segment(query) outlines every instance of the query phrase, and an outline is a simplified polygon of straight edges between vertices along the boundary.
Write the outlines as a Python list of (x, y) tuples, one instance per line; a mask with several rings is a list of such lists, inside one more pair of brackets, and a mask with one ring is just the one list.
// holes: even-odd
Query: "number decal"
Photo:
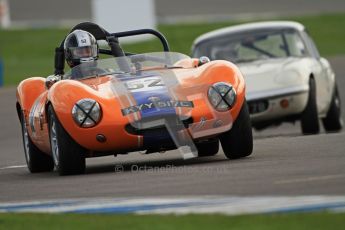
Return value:
[(164, 86), (164, 82), (163, 84), (161, 79), (155, 79), (157, 80), (153, 80), (148, 86), (149, 87), (155, 87)]
[(165, 86), (164, 83), (161, 78), (157, 77), (150, 77), (148, 78), (135, 80), (129, 81), (125, 83), (127, 89), (132, 92), (140, 92), (144, 91), (155, 90), (163, 88)]
[(140, 89), (145, 87), (145, 85), (140, 82), (134, 81), (130, 81), (132, 82), (127, 82), (126, 84), (126, 88), (131, 91), (136, 91), (134, 90)]

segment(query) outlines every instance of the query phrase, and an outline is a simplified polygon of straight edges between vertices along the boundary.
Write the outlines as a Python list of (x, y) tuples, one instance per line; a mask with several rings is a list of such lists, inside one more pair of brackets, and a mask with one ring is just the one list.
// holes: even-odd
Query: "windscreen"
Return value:
[(298, 33), (293, 30), (271, 30), (263, 31), (253, 31), (229, 34), (220, 38), (204, 42), (197, 45), (194, 51), (194, 56), (207, 56), (214, 60), (220, 59), (221, 60), (227, 60), (235, 63), (248, 62), (273, 58), (282, 58), (292, 56), (302, 57), (306, 55), (306, 51), (304, 43)]
[(80, 80), (88, 78), (100, 76), (117, 74), (124, 73), (130, 73), (135, 74), (142, 71), (153, 69), (164, 69), (181, 68), (185, 67), (179, 63), (184, 60), (190, 60), (189, 56), (180, 53), (170, 52), (156, 52), (154, 53), (147, 53), (115, 58), (102, 59), (95, 61), (82, 63), (72, 69), (64, 75), (64, 79), (73, 79)]

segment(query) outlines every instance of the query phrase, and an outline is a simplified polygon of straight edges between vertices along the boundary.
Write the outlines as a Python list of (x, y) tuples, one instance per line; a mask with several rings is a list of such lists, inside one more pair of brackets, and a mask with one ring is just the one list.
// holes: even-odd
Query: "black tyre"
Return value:
[(219, 140), (217, 139), (212, 139), (212, 140), (205, 142), (196, 143), (195, 145), (196, 145), (198, 152), (198, 156), (200, 157), (213, 156), (217, 154), (219, 150)]
[(240, 112), (236, 120), (233, 125), (232, 129), (220, 135), (220, 140), (224, 153), (227, 158), (232, 159), (240, 158), (248, 156), (252, 153), (253, 149), (253, 142), (252, 129), (248, 107), (246, 101), (244, 101)]
[(317, 107), (316, 94), (316, 86), (314, 78), (310, 78), (309, 85), (309, 90), (308, 99), (306, 107), (302, 113), (301, 116), (301, 125), (302, 133), (306, 135), (307, 134), (315, 134), (319, 133), (320, 128), (319, 125), (318, 111)]
[(341, 102), (337, 86), (336, 84), (329, 110), (325, 118), (322, 119), (323, 125), (326, 131), (329, 132), (337, 132), (341, 130), (343, 126), (343, 120), (341, 116)]
[(51, 146), (51, 150), (54, 161), (55, 166), (60, 176), (61, 175), (66, 175), (81, 174), (85, 172), (85, 155), (84, 157), (85, 150), (71, 138), (69, 134), (65, 130), (59, 121), (54, 111), (52, 106), (50, 105), (48, 109), (49, 125), (49, 133)]
[(53, 159), (48, 155), (39, 150), (32, 141), (28, 133), (27, 126), (24, 117), (23, 113), (21, 113), (21, 119), (20, 117), (21, 122), (22, 132), (23, 142), (25, 157), (29, 171), (32, 173), (43, 172), (51, 171), (55, 168), (54, 167)]

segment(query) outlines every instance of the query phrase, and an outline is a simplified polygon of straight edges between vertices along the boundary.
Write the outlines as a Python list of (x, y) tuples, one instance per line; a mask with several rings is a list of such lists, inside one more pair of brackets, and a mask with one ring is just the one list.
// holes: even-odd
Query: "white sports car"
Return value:
[(284, 121), (300, 121), (303, 134), (315, 134), (319, 132), (319, 118), (321, 118), (326, 132), (334, 132), (342, 130), (343, 122), (341, 116), (340, 99), (334, 73), (328, 61), (319, 55), (318, 51), (303, 25), (297, 22), (281, 21), (269, 22), (249, 23), (225, 28), (207, 33), (197, 38), (194, 42), (192, 49), (193, 57), (208, 56), (211, 60), (222, 59), (235, 62), (242, 72), (246, 81), (246, 95), (250, 110), (253, 126), (257, 129), (262, 129), (268, 126), (279, 124)]

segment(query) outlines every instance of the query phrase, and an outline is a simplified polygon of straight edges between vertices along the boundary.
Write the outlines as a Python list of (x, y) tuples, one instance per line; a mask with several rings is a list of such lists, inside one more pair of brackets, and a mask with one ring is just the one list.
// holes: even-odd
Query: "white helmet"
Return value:
[(90, 33), (86, 31), (82, 30), (75, 30), (67, 36), (64, 42), (64, 44), (65, 58), (68, 64), (71, 68), (84, 62), (89, 62), (94, 61), (98, 59), (98, 45), (96, 40), (94, 36)]

